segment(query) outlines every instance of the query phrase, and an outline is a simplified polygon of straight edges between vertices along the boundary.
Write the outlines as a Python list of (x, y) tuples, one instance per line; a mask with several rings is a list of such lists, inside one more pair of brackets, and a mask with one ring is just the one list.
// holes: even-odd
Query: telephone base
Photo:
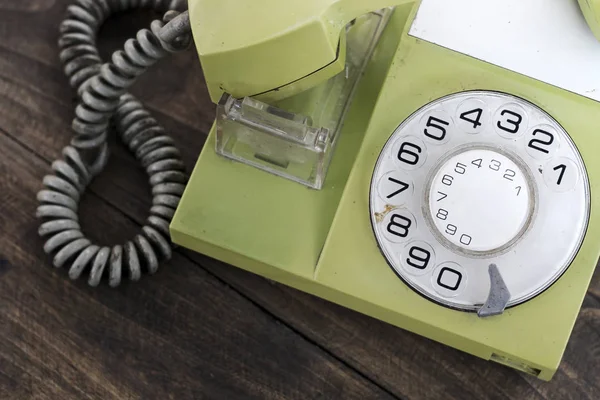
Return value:
[(600, 126), (600, 105), (590, 100), (410, 36), (408, 30), (417, 10), (406, 6), (397, 8), (367, 69), (349, 113), (323, 189), (317, 191), (219, 156), (215, 152), (215, 128), (211, 132), (171, 224), (171, 235), (175, 243), (224, 262), (317, 296), (487, 360), (495, 361), (549, 381), (558, 368), (599, 256), (600, 215), (593, 210), (600, 205), (600, 197), (592, 198), (592, 211), (585, 239), (573, 263), (559, 280), (533, 299), (489, 318), (479, 318), (475, 312), (458, 311), (435, 303), (421, 296), (400, 280), (384, 259), (374, 237), (369, 217), (369, 188), (375, 162), (390, 135), (402, 121), (425, 104), (443, 96), (468, 90), (485, 90), (506, 92), (537, 104), (558, 120), (570, 134), (578, 147), (588, 170), (592, 194), (600, 181), (600, 160), (595, 154), (600, 142), (595, 127)]

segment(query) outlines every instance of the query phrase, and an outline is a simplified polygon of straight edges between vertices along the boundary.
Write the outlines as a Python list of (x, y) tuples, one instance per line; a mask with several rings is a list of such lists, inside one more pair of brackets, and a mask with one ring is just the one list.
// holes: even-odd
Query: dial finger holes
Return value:
[(493, 121), (493, 126), (496, 132), (502, 137), (508, 139), (516, 139), (523, 136), (528, 127), (529, 120), (528, 115), (524, 108), (515, 103), (511, 103), (501, 106), (495, 113)]
[(440, 109), (435, 109), (428, 112), (421, 118), (420, 123), (424, 139), (429, 143), (436, 145), (441, 145), (447, 143), (450, 139), (452, 135), (453, 125), (453, 121), (449, 114)]
[(382, 255), (381, 266), (393, 268), (403, 284), (438, 304), (465, 311), (475, 311), (488, 301), (490, 278), (484, 267), (491, 262), (504, 266), (503, 275), (510, 293), (510, 307), (523, 303), (543, 292), (565, 272), (578, 252), (589, 222), (590, 204), (589, 180), (582, 157), (567, 131), (544, 110), (521, 98), (504, 93), (485, 91), (471, 91), (452, 94), (426, 104), (398, 124), (390, 138), (382, 133), (381, 141), (387, 140), (374, 166), (369, 197), (370, 218), (377, 245)]
[(380, 198), (387, 204), (398, 206), (402, 205), (411, 198), (414, 192), (414, 185), (407, 173), (400, 171), (390, 171), (383, 176), (378, 183), (377, 188)]
[(394, 209), (387, 213), (379, 225), (379, 228), (387, 240), (394, 243), (399, 243), (407, 241), (410, 237), (412, 231), (416, 229), (416, 220), (413, 214), (405, 209)]
[(525, 144), (527, 153), (532, 157), (539, 160), (550, 159), (558, 151), (559, 145), (559, 135), (555, 128), (546, 124), (536, 126), (529, 130), (525, 138)]
[(552, 190), (556, 192), (567, 192), (573, 190), (578, 182), (579, 176), (578, 168), (572, 160), (561, 156), (560, 158), (554, 159), (546, 164), (543, 169), (543, 177), (546, 185)]
[(408, 273), (415, 276), (419, 276), (429, 273), (435, 264), (435, 252), (432, 246), (423, 241), (412, 241), (405, 246), (400, 256), (400, 260), (402, 265), (406, 271)]
[(470, 98), (461, 103), (457, 109), (456, 116), (456, 123), (461, 131), (471, 134), (478, 134), (483, 132), (488, 127), (489, 121), (489, 110), (485, 102), (474, 98)]
[(427, 158), (427, 151), (425, 143), (419, 138), (412, 136), (406, 136), (404, 137), (400, 137), (395, 143), (393, 147), (392, 155), (394, 159), (395, 165), (399, 168), (407, 170), (412, 170), (417, 169), (423, 165)]
[(431, 283), (435, 291), (443, 297), (453, 297), (457, 296), (463, 292), (467, 285), (467, 274), (465, 269), (457, 263), (451, 262), (447, 262), (439, 265), (434, 271), (432, 275)]

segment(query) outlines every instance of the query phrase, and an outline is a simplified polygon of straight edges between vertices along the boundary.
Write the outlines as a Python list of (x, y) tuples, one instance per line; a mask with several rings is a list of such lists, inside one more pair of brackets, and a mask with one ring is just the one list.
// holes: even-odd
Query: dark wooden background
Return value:
[[(550, 384), (489, 362), (484, 361), (321, 300), (181, 249), (155, 276), (114, 289), (91, 289), (83, 282), (69, 282), (64, 271), (54, 269), (42, 250), (43, 241), (37, 236), (36, 196), (42, 178), (69, 139), (74, 103), (73, 93), (62, 73), (57, 54), (58, 27), (69, 0), (0, 0), (0, 399), (473, 399), (600, 399), (600, 276), (594, 278), (561, 366)], [(197, 56), (191, 51), (163, 61), (138, 83), (134, 91), (175, 137), (191, 171), (214, 117), (214, 105), (209, 102)], [(95, 239), (107, 244), (129, 238), (144, 220), (151, 201), (145, 175), (125, 149), (113, 140), (111, 162), (83, 199), (81, 214), (83, 228)], [(119, 47), (137, 28), (146, 26), (153, 15), (144, 12), (120, 15), (106, 24), (100, 35), (104, 54)]]

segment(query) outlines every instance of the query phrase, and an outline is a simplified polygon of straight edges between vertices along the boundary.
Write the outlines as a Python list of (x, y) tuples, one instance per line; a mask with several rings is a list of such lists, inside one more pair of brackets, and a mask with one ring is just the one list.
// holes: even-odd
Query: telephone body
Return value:
[[(303, 111), (313, 116), (326, 107), (321, 102), (332, 89), (331, 79), (348, 76), (348, 69), (296, 87), (284, 84), (284, 80), (299, 82), (282, 72), (271, 86), (288, 90), (284, 96), (271, 89), (265, 79), (257, 87), (237, 86), (232, 79), (210, 78), (223, 73), (221, 60), (209, 60), (208, 78), (212, 99), (219, 103), (219, 115), (195, 167), (171, 225), (172, 240), (179, 245), (312, 294), (485, 359), (493, 360), (549, 381), (557, 370), (599, 256), (600, 224), (598, 197), (593, 195), (600, 183), (600, 161), (596, 155), (600, 140), (595, 128), (600, 126), (600, 100), (573, 87), (545, 82), (510, 64), (457, 50), (434, 35), (427, 25), (440, 1), (426, 0), (419, 2), (402, 2), (377, 14), (376, 44), (359, 54), (368, 57), (354, 86), (343, 92), (351, 99), (331, 112), (341, 120), (332, 157), (316, 160), (299, 151), (308, 147), (297, 138), (319, 133), (317, 118), (299, 118)], [(252, 136), (256, 124), (236, 125), (245, 114), (252, 121), (266, 121), (268, 137), (282, 139), (273, 124), (281, 123), (297, 136), (274, 143)], [(585, 17), (596, 34), (598, 2), (581, 1)], [(280, 150), (281, 161), (271, 153), (266, 161), (246, 162), (262, 145)], [(291, 171), (300, 153), (313, 172)], [(326, 176), (318, 186), (306, 176), (313, 176), (317, 164)], [(203, 1), (189, 2), (193, 28), (195, 9), (203, 9)], [(354, 41), (350, 24), (338, 46)], [(305, 80), (317, 63), (297, 72)], [(201, 49), (201, 59), (220, 56)], [(336, 61), (343, 49), (331, 47)], [(263, 73), (251, 70), (244, 79)]]

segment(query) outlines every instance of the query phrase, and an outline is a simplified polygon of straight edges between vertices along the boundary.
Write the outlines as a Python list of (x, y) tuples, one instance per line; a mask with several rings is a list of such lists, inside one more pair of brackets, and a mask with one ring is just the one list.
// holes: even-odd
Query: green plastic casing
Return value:
[(189, 0), (189, 11), (194, 40), (211, 98), (217, 104), (224, 92), (237, 98), (254, 97), (262, 101), (271, 102), (291, 96), (317, 85), (344, 70), (345, 64), (345, 27), (353, 19), (368, 12), (413, 1), (409, 0), (309, 0), (295, 1), (273, 0), (250, 1), (230, 0)]
[[(346, 120), (324, 189), (316, 191), (247, 166), (221, 158), (214, 153), (215, 133), (213, 128), (171, 224), (172, 239), (176, 243), (222, 261), (312, 294), (485, 359), (497, 361), (548, 381), (558, 368), (599, 256), (600, 228), (599, 202), (600, 160), (596, 152), (600, 145), (600, 103), (410, 36), (408, 32), (418, 6), (405, 5), (397, 8), (366, 72)], [(421, 297), (402, 282), (388, 265), (379, 250), (371, 228), (369, 209), (369, 187), (376, 160), (385, 143), (398, 125), (419, 108), (437, 98), (466, 90), (494, 90), (516, 95), (537, 105), (554, 117), (569, 133), (581, 153), (588, 172), (592, 195), (591, 216), (585, 240), (573, 263), (559, 280), (541, 295), (498, 316), (482, 319), (475, 314), (448, 309)]]
[(600, 0), (578, 0), (580, 6), (588, 25), (596, 37), (600, 40)]

